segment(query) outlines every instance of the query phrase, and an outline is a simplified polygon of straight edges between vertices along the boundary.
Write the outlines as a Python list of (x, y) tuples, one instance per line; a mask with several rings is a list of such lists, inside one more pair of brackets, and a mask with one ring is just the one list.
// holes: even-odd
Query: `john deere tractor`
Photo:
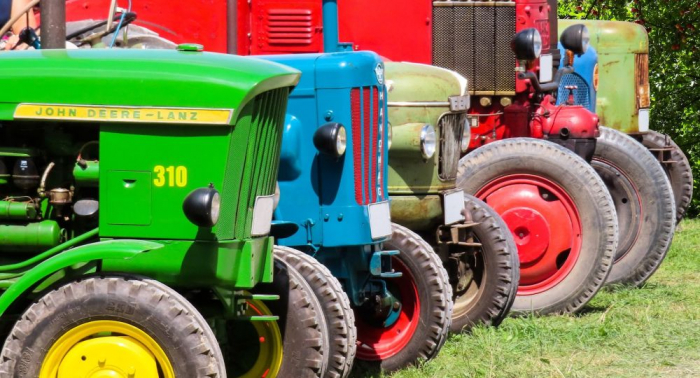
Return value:
[[(282, 262), (273, 260), (273, 239), (269, 236), (284, 117), (289, 92), (299, 79), (299, 72), (273, 63), (202, 52), (192, 46), (181, 46), (178, 51), (47, 50), (3, 53), (0, 57), (0, 80), (4, 88), (0, 108), (0, 310), (4, 339), (0, 375), (11, 377), (139, 376), (156, 377), (227, 377), (266, 363), (272, 377), (284, 366), (277, 351), (281, 346), (279, 328), (305, 328), (307, 337), (322, 339), (325, 332), (320, 305), (300, 274)], [(295, 339), (296, 348), (305, 355), (322, 352)]]

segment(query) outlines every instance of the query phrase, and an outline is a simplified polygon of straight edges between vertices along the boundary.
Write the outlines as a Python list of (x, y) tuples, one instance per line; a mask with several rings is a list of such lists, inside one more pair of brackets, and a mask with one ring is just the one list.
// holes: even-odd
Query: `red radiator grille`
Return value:
[(362, 87), (352, 89), (351, 96), (352, 130), (352, 145), (355, 185), (355, 198), (358, 204), (364, 205), (383, 200), (382, 188), (384, 174), (383, 170), (384, 136), (384, 130), (380, 126), (380, 111), (383, 112), (384, 103), (380, 99), (380, 90), (376, 87)]

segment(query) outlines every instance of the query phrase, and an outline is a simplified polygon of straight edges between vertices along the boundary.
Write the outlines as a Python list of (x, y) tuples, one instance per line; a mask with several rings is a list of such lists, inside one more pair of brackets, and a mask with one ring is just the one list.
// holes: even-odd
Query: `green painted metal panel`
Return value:
[(96, 49), (92, 50), (46, 50), (15, 52), (0, 55), (0, 80), (5, 88), (14, 88), (0, 93), (0, 120), (12, 120), (17, 103), (23, 103), (107, 105), (121, 106), (176, 107), (234, 109), (238, 111), (250, 100), (261, 93), (282, 87), (295, 86), (299, 77), (298, 72), (285, 66), (250, 58), (220, 54), (166, 50), (122, 50), (117, 53), (111, 50)]
[(639, 131), (639, 109), (637, 103), (636, 54), (649, 54), (649, 42), (647, 32), (643, 26), (629, 22), (580, 20), (559, 20), (559, 32), (571, 25), (582, 24), (587, 26), (591, 34), (591, 45), (596, 49), (599, 56), (599, 84), (597, 97), (596, 110), (602, 125), (627, 133), (634, 133)]
[(430, 124), (436, 127), (436, 132), (439, 138), (438, 122), (441, 116), (450, 112), (449, 97), (465, 94), (467, 89), (467, 80), (452, 71), (426, 65), (406, 63), (387, 63), (385, 65), (385, 73), (389, 88), (388, 96), (389, 104), (388, 111), (389, 121), (392, 126), (393, 138), (397, 142), (413, 146), (413, 151), (389, 149), (389, 162), (388, 189), (391, 196), (403, 194), (436, 194), (441, 191), (452, 189), (455, 185), (455, 181), (441, 181), (438, 175), (438, 165), (441, 152), (439, 144), (433, 158), (426, 160), (420, 154), (420, 128), (413, 127), (418, 123)]
[(103, 212), (105, 215), (106, 223), (110, 225), (126, 225), (147, 226), (151, 224), (152, 218), (151, 209), (152, 195), (151, 191), (152, 185), (150, 172), (128, 171), (123, 171), (113, 170), (106, 172), (107, 180), (106, 191), (107, 195)]
[[(231, 128), (212, 126), (185, 127), (174, 125), (140, 125), (137, 133), (132, 124), (106, 124), (101, 127), (100, 144), (100, 194), (102, 210), (100, 214), (100, 236), (105, 237), (118, 237), (160, 239), (213, 239), (213, 230), (201, 230), (186, 218), (182, 209), (182, 205), (187, 195), (194, 190), (212, 184), (221, 191), (225, 174), (222, 163), (231, 158), (242, 166), (246, 163), (238, 150), (246, 145), (240, 143), (229, 152), (229, 142), (232, 132)], [(237, 207), (236, 200), (228, 201), (222, 198), (221, 210), (228, 212)], [(214, 227), (231, 227), (231, 224), (221, 223)], [(241, 176), (230, 178), (241, 183)]]

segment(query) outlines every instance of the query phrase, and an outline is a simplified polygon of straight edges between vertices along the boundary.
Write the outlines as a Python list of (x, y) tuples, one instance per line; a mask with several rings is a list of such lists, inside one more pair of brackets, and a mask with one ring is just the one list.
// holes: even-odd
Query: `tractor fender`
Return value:
[(2, 316), (12, 303), (26, 294), (29, 289), (46, 278), (60, 270), (76, 264), (98, 260), (119, 259), (129, 259), (142, 253), (161, 248), (164, 246), (158, 243), (139, 240), (111, 240), (93, 243), (65, 251), (41, 263), (28, 271), (16, 282), (5, 291), (0, 297), (0, 316)]

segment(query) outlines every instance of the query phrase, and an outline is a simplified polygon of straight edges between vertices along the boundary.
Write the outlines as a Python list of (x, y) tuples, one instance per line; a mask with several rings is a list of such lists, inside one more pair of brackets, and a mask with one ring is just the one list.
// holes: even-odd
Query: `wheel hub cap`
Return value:
[(578, 259), (582, 241), (582, 231), (580, 218), (574, 201), (561, 186), (543, 177), (531, 175), (519, 174), (502, 177), (489, 183), (477, 193), (477, 197), (486, 202), (501, 215), (508, 226), (516, 242), (521, 266), (521, 276), (518, 295), (533, 295), (552, 289), (568, 276)]

